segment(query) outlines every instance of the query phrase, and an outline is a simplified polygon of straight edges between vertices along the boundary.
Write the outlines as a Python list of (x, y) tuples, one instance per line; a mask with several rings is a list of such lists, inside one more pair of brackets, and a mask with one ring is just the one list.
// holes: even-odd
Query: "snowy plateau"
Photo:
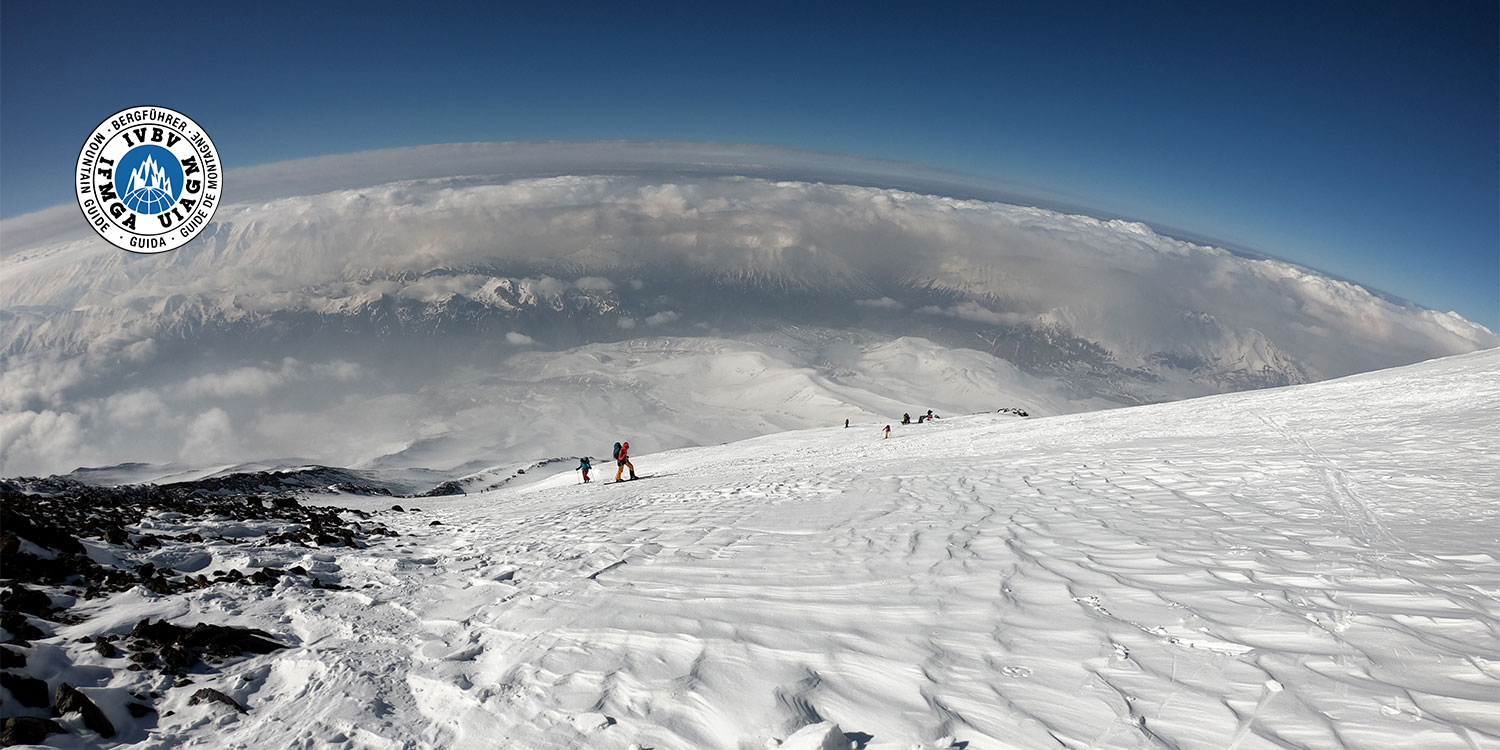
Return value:
[[(84, 601), (27, 647), (28, 676), (79, 687), (119, 733), (106, 743), (69, 713), (48, 741), (59, 747), (364, 748), (972, 748), (1500, 748), (1500, 351), (1490, 350), (1326, 382), (1040, 419), (981, 414), (893, 428), (871, 421), (635, 456), (640, 482), (583, 484), (567, 472), (487, 492), (405, 500), (349, 494), (309, 496), (394, 531), (353, 549), (268, 541), (241, 522), (162, 512), (138, 519), (119, 544), (83, 538), (90, 558), (127, 567), (308, 571), (255, 586), (229, 582), (161, 596), (139, 586)], [(101, 655), (96, 643), (131, 633), (144, 619), (253, 628), (286, 647), (173, 676)], [(134, 546), (144, 534), (205, 539), (191, 548)], [(227, 702), (189, 700), (205, 687), (220, 690)], [(139, 719), (125, 709), (137, 697), (155, 705)], [(46, 715), (6, 700), (6, 713)]]

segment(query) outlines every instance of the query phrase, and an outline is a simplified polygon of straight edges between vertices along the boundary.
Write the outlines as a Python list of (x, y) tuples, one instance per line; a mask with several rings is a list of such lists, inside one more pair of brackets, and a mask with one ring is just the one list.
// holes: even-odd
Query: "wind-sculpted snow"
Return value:
[[(292, 648), (235, 664), (222, 679), (249, 714), (184, 703), (201, 685), (167, 690), (148, 740), (139, 726), (125, 729), (127, 742), (180, 746), (257, 747), (348, 745), (529, 748), (759, 748), (795, 736), (789, 746), (891, 748), (1477, 748), (1500, 744), (1500, 500), (1493, 480), (1500, 475), (1500, 352), (1486, 352), (1312, 385), (1040, 420), (988, 414), (899, 427), (885, 440), (876, 422), (768, 436), (724, 446), (635, 455), (641, 482), (580, 485), (575, 474), (472, 496), (422, 499), (423, 512), (380, 516), (400, 536), (332, 557), (294, 547), (265, 549), (260, 560), (336, 570), (342, 591), (278, 584), (276, 595), (230, 598), (214, 589), (151, 600), (126, 592), (92, 605), (90, 618), (58, 630), (58, 648), (87, 651), (75, 638), (120, 631), (141, 618), (213, 612), (212, 621), (265, 630)], [(348, 497), (343, 502), (373, 511), (391, 502)]]
[[(433, 413), (402, 410), (417, 393), (456, 392), (450, 373), (474, 367), (501, 375), (519, 350), (549, 353), (649, 336), (751, 339), (791, 326), (854, 331), (888, 340), (914, 335), (950, 349), (978, 350), (1050, 381), (1077, 402), (1139, 403), (1314, 380), (1494, 346), (1500, 338), (1456, 315), (1424, 310), (1287, 263), (1173, 239), (1135, 223), (880, 185), (938, 186), (932, 174), (906, 180), (879, 170), (860, 176), (845, 159), (819, 160), (831, 176), (820, 181), (785, 151), (622, 144), (529, 150), (512, 145), (440, 147), (329, 158), (246, 171), (240, 197), (223, 206), (201, 238), (174, 253), (144, 257), (116, 251), (55, 211), (6, 221), (0, 267), (0, 462), (5, 471), (63, 471), (88, 463), (245, 461), (305, 451), (274, 447), (306, 433), (296, 414), (325, 405), (333, 394), (377, 405), (328, 423), (329, 432), (364, 435), (421, 420), (419, 434), (323, 446), (320, 462), (348, 465), (404, 450), (415, 440), (440, 439), (462, 415), (453, 401)], [(878, 394), (894, 403), (943, 397), (908, 388)], [(570, 446), (547, 444), (540, 453), (488, 456), (491, 461), (569, 454)], [(687, 415), (682, 430), (707, 435), (713, 426)], [(602, 411), (603, 430), (630, 425)], [(149, 435), (121, 451), (123, 434)], [(512, 399), (501, 410), (523, 411), (527, 402)], [(667, 392), (642, 395), (668, 403)]]

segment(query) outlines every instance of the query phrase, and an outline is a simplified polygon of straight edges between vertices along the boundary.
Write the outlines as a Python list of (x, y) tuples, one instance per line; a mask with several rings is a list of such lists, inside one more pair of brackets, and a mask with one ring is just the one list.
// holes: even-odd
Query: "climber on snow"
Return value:
[(622, 481), (621, 477), (626, 468), (629, 468), (630, 480), (634, 480), (638, 478), (636, 474), (632, 463), (629, 461), (628, 454), (630, 444), (627, 442), (618, 442), (614, 445), (613, 456), (617, 463), (616, 482)]

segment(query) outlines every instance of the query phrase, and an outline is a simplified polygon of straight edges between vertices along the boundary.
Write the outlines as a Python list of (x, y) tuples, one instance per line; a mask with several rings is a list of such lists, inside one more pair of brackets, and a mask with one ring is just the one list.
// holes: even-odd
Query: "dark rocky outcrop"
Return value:
[(13, 697), (24, 706), (36, 708), (45, 708), (49, 706), (49, 690), (46, 681), (7, 671), (0, 673), (0, 685), (9, 690)]
[(432, 489), (415, 495), (415, 497), (431, 497), (467, 494), (462, 484), (456, 481), (445, 481)]
[(0, 627), (12, 634), (9, 643), (20, 645), (38, 639), (46, 637), (45, 633), (35, 625), (31, 623), (26, 615), (19, 612), (9, 611), (0, 612)]
[(14, 510), (9, 503), (10, 497), (5, 497), (8, 481), (0, 481), (0, 496), (7, 500), (6, 507), (0, 509), (0, 528), (4, 529), (6, 534), (28, 540), (39, 546), (65, 554), (84, 554), (85, 550), (75, 537), (66, 530), (67, 526), (65, 519), (40, 519)]
[[(311, 576), (303, 566), (187, 573), (155, 565), (142, 554), (181, 545), (203, 545), (215, 522), (241, 522), (234, 538), (215, 538), (215, 544), (246, 546), (281, 544), (362, 547), (375, 537), (394, 535), (364, 512), (305, 505), (292, 496), (240, 492), (246, 488), (328, 486), (354, 477), (308, 471), (289, 481), (281, 475), (163, 485), (92, 486), (62, 477), (3, 479), (0, 488), (0, 622), (13, 646), (51, 637), (51, 623), (77, 622), (70, 611), (75, 601), (94, 598), (138, 586), (163, 596), (219, 585), (273, 585), (290, 576), (302, 577), (314, 588), (342, 588)], [(155, 670), (176, 675), (201, 666), (212, 668), (230, 658), (266, 653), (285, 646), (261, 631), (207, 624), (185, 625), (145, 620), (126, 637), (109, 634), (74, 640), (107, 659), (124, 658), (116, 667), (134, 671)], [(107, 738), (116, 732), (103, 712), (82, 692), (62, 684), (49, 701), (47, 684), (15, 671), (6, 671), (0, 679), (19, 705), (82, 714), (85, 725)], [(0, 666), (5, 670), (23, 670), (28, 662), (26, 650), (0, 647)], [(8, 736), (34, 738), (45, 726), (25, 722), (15, 725)], [(126, 707), (137, 718), (153, 712), (149, 698), (138, 697)], [(113, 547), (104, 564), (94, 561), (82, 539), (94, 547)], [(192, 525), (211, 516), (215, 521), (195, 530), (172, 533), (170, 524)], [(244, 536), (245, 529), (266, 528), (263, 537)], [(389, 495), (390, 491), (375, 487), (368, 494)], [(146, 518), (160, 519), (155, 525), (141, 526)], [(339, 491), (361, 491), (341, 485)]]
[[(13, 582), (1, 598), (7, 611), (24, 612), (56, 620), (50, 597), (25, 585), (74, 586), (85, 599), (139, 585), (161, 596), (223, 582), (270, 585), (285, 574), (275, 569), (252, 575), (185, 575), (146, 563), (127, 569), (98, 565), (86, 555), (78, 537), (91, 537), (132, 550), (204, 542), (200, 534), (133, 534), (128, 529), (149, 514), (170, 512), (192, 517), (212, 515), (240, 521), (280, 521), (289, 526), (260, 540), (264, 544), (295, 544), (307, 546), (363, 547), (367, 538), (392, 535), (384, 526), (363, 521), (369, 514), (334, 508), (301, 505), (295, 498), (212, 494), (197, 485), (132, 485), (112, 488), (94, 487), (59, 477), (0, 480), (0, 510), (6, 535), (0, 538), (0, 576)], [(22, 539), (57, 554), (48, 558), (22, 551)], [(24, 635), (11, 630), (23, 642), (40, 636), (29, 630)], [(22, 622), (13, 618), (6, 622), (20, 626)]]
[(49, 617), (53, 610), (51, 597), (39, 591), (29, 589), (18, 583), (14, 583), (0, 595), (0, 606), (7, 610), (17, 611), (43, 618)]
[(0, 746), (8, 746), (22, 744), (45, 744), (47, 735), (67, 733), (63, 727), (51, 719), (23, 716), (6, 718), (0, 726)]
[(259, 630), (208, 624), (198, 624), (188, 627), (179, 626), (162, 620), (154, 622), (144, 618), (133, 628), (128, 637), (150, 643), (160, 647), (175, 646), (187, 650), (206, 652), (216, 656), (230, 656), (246, 653), (262, 654), (286, 647), (272, 639), (271, 635)]
[(94, 702), (81, 692), (66, 683), (60, 683), (54, 697), (54, 709), (59, 716), (75, 712), (80, 713), (86, 727), (105, 738), (113, 738), (116, 734), (116, 729)]
[(210, 688), (201, 688), (193, 694), (189, 700), (189, 705), (197, 705), (205, 703), (220, 703), (232, 707), (240, 713), (247, 713), (248, 709), (223, 692)]
[(343, 492), (351, 494), (389, 496), (393, 494), (393, 489), (355, 471), (327, 466), (309, 466), (292, 470), (243, 472), (163, 485), (167, 488), (181, 488), (203, 493), (237, 495), (294, 492), (317, 493)]
[(198, 624), (185, 627), (162, 621), (153, 622), (148, 619), (139, 622), (129, 634), (130, 661), (138, 669), (158, 669), (171, 674), (180, 674), (186, 669), (207, 659), (221, 660), (245, 654), (262, 654), (286, 647), (269, 634), (259, 630), (207, 624)]
[(10, 647), (0, 647), (0, 669), (16, 669), (25, 667), (27, 663), (27, 658), (24, 652)]

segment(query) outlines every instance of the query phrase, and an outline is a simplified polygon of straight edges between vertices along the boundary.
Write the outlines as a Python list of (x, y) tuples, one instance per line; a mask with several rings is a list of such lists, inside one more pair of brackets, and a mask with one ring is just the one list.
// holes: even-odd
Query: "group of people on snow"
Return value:
[[(630, 445), (628, 441), (614, 443), (612, 457), (617, 463), (616, 482), (623, 481), (622, 477), (625, 471), (629, 469), (629, 480), (634, 480), (639, 478), (635, 472), (634, 466), (629, 459), (629, 451)], [(592, 469), (592, 460), (589, 456), (580, 457), (580, 464), (574, 471), (582, 471), (582, 481), (587, 484), (591, 481), (589, 473)], [(924, 415), (918, 415), (917, 424), (939, 418), (930, 408)], [(907, 425), (912, 423), (910, 413), (904, 413), (900, 424)], [(885, 438), (889, 438), (892, 429), (891, 425), (886, 425), (883, 432)], [(846, 418), (844, 428), (850, 427), (850, 420)]]
[[(612, 451), (612, 456), (617, 462), (616, 482), (623, 481), (622, 476), (625, 470), (629, 469), (629, 480), (639, 479), (629, 458), (629, 451), (630, 445), (628, 441), (614, 443)], [(584, 483), (590, 482), (589, 472), (592, 468), (591, 457), (585, 456), (580, 459), (580, 465), (574, 470), (582, 472), (582, 478)]]
[[(923, 415), (918, 415), (917, 424), (921, 424), (927, 421), (933, 420), (941, 418), (930, 409)], [(904, 425), (911, 425), (912, 421), (910, 413), (904, 413), (901, 422)], [(884, 429), (884, 438), (889, 438), (892, 429), (890, 425), (886, 425)], [(846, 420), (846, 428), (848, 425), (848, 420)]]

